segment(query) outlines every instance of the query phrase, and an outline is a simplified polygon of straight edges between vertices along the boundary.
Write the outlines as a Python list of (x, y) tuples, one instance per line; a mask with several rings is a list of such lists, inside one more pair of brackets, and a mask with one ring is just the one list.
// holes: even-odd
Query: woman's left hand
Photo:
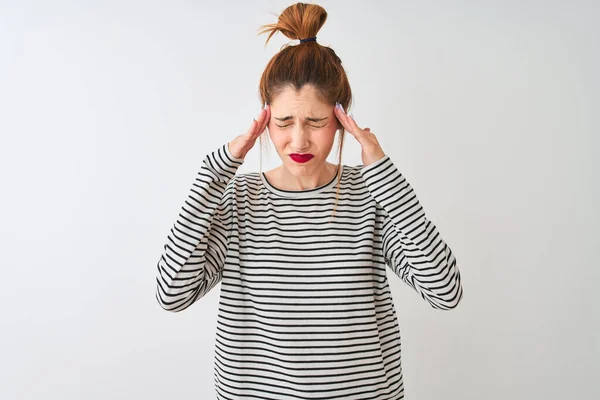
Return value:
[(361, 157), (362, 155), (363, 166), (365, 167), (382, 159), (385, 155), (375, 135), (370, 132), (370, 128), (361, 129), (356, 123), (353, 117), (347, 115), (340, 104), (336, 102), (336, 107), (334, 107), (334, 114), (342, 125), (346, 131), (350, 132), (357, 140), (360, 144), (362, 148)]

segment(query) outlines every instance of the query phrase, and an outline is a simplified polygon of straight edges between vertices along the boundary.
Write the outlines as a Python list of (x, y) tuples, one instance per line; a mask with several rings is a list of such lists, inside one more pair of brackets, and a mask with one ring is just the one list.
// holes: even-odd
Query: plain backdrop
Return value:
[[(267, 61), (289, 40), (279, 33), (265, 48), (266, 35), (256, 36), (259, 25), (276, 22), (276, 15), (293, 2), (275, 1), (19, 1), (0, 1), (0, 142), (2, 275), (0, 349), (0, 399), (214, 399), (213, 355), (219, 287), (181, 314), (165, 312), (155, 300), (156, 265), (167, 236), (206, 153), (246, 131), (259, 110), (258, 81)], [(415, 189), (429, 219), (435, 223), (457, 257), (465, 291), (463, 302), (453, 311), (435, 310), (388, 270), (400, 322), (406, 399), (600, 399), (598, 266), (599, 186), (599, 7), (592, 1), (352, 1), (318, 1), (330, 14), (316, 40), (333, 48), (344, 62), (353, 90), (355, 120), (375, 133), (381, 144)], [(348, 133), (342, 159), (345, 164), (361, 164), (359, 144)], [(238, 172), (259, 171), (260, 151), (257, 143)], [(263, 171), (281, 164), (275, 150), (263, 154)]]

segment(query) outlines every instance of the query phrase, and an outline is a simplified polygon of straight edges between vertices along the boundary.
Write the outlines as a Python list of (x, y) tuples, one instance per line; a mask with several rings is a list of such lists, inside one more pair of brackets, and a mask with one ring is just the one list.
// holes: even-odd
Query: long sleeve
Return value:
[(167, 240), (157, 264), (157, 284), (155, 297), (163, 309), (174, 312), (182, 311), (209, 292), (222, 278), (222, 272), (232, 227), (232, 208), (235, 197), (231, 185), (235, 173), (244, 160), (233, 157), (226, 143), (204, 157), (200, 170), (197, 174), (192, 186), (175, 222), (167, 236)]
[(389, 157), (385, 155), (382, 159), (361, 169), (361, 174), (369, 191), (378, 204), (380, 214), (383, 220), (382, 233), (383, 251), (386, 264), (405, 282), (422, 296), (433, 308), (447, 310), (455, 308), (463, 297), (463, 291), (460, 273), (453, 253), (432, 222), (428, 220), (414, 190)]

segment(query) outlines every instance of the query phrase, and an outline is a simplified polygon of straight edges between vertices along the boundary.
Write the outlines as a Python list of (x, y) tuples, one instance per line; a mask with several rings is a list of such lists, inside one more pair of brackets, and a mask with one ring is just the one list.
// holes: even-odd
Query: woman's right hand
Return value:
[(252, 124), (247, 132), (238, 136), (228, 144), (230, 152), (233, 156), (239, 159), (244, 159), (246, 155), (254, 145), (256, 140), (265, 130), (271, 116), (270, 105), (268, 105), (260, 111), (257, 119), (254, 119)]

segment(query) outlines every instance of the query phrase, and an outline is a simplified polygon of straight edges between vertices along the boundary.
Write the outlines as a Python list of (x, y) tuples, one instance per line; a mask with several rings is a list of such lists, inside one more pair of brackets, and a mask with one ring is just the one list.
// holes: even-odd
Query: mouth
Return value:
[(312, 154), (302, 154), (294, 153), (289, 155), (292, 160), (298, 163), (304, 163), (308, 161), (314, 157), (314, 155)]

